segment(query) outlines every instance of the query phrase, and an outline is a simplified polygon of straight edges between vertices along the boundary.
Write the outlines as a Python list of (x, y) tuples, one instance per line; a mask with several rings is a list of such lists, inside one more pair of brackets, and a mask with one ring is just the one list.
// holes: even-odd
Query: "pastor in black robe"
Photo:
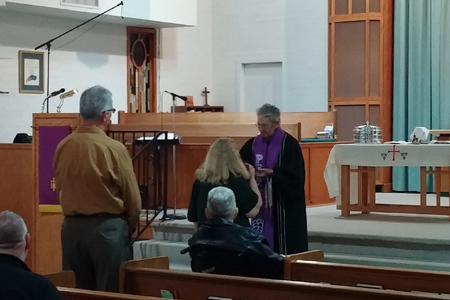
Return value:
[[(272, 176), (273, 188), (273, 197), (274, 205), (272, 206), (274, 219), (274, 251), (281, 254), (290, 254), (308, 251), (308, 243), (305, 194), (304, 188), (305, 182), (305, 173), (304, 160), (299, 142), (290, 134), (286, 133), (283, 140), (282, 144)], [(255, 166), (253, 151), (254, 137), (245, 143), (240, 152), (243, 161)]]

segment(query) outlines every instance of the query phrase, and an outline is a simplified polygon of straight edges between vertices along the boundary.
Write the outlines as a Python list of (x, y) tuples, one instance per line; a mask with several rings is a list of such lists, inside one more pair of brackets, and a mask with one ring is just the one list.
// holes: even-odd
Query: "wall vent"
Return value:
[(90, 8), (94, 8), (98, 9), (99, 7), (99, 0), (61, 0), (61, 5), (70, 6), (81, 7)]

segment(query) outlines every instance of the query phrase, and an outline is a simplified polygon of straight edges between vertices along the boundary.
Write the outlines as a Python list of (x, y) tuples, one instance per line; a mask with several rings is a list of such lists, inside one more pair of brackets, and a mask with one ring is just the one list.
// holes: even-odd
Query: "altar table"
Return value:
[[(331, 150), (325, 170), (324, 175), (330, 197), (340, 197), (341, 203), (341, 215), (345, 217), (350, 215), (350, 211), (359, 211), (363, 213), (377, 212), (450, 215), (450, 206), (441, 206), (440, 202), (441, 168), (450, 166), (450, 145), (440, 144), (337, 144)], [(375, 167), (416, 166), (421, 168), (420, 183), (421, 187), (420, 198), (420, 205), (376, 204), (375, 199), (375, 184), (376, 178)], [(435, 175), (437, 198), (436, 206), (428, 206), (426, 202), (426, 173), (431, 173)], [(357, 198), (356, 204), (350, 202), (351, 194)], [(426, 167), (434, 167), (434, 171), (426, 171)], [(356, 182), (351, 192), (351, 180)], [(357, 173), (351, 178), (351, 173)]]

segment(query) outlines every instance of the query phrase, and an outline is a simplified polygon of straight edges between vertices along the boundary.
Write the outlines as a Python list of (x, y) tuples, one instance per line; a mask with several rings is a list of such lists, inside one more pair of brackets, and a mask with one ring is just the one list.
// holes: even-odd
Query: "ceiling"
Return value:
[[(71, 10), (54, 8), (7, 2), (5, 6), (1, 5), (2, 1), (0, 0), (0, 11), (12, 11), (21, 13), (34, 14), (51, 17), (60, 18), (66, 18), (76, 20), (83, 22), (95, 17), (95, 16), (104, 13), (96, 10), (91, 13), (75, 11)], [(118, 16), (107, 15), (101, 22), (127, 26), (136, 26), (157, 28), (187, 27), (183, 24), (175, 24), (149, 20), (128, 18), (122, 18)]]

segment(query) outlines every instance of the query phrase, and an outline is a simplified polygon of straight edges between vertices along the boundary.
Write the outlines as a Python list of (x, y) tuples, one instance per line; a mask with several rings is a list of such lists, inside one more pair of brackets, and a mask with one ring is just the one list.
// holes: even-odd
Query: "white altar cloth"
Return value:
[(331, 198), (340, 196), (340, 166), (344, 165), (355, 166), (379, 167), (390, 166), (418, 166), (443, 167), (450, 166), (450, 145), (442, 144), (412, 144), (339, 144), (334, 146), (331, 151), (325, 168), (324, 175), (330, 197)]

